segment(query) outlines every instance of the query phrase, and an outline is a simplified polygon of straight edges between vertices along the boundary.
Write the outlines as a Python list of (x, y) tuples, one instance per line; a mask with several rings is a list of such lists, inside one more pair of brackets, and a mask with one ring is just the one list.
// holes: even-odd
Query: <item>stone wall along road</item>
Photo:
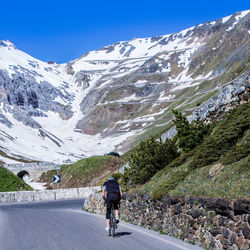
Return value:
[[(197, 244), (205, 248), (214, 249), (250, 249), (250, 199), (242, 200), (231, 200), (219, 198), (214, 198), (194, 197), (190, 196), (182, 197), (178, 196), (174, 197), (167, 197), (163, 196), (161, 199), (153, 201), (151, 195), (145, 194), (140, 195), (127, 195), (126, 200), (121, 200), (120, 216), (123, 220), (151, 229), (179, 238), (189, 243)], [(104, 213), (105, 209), (100, 193), (92, 194), (85, 202), (84, 207), (85, 211), (100, 213)]]

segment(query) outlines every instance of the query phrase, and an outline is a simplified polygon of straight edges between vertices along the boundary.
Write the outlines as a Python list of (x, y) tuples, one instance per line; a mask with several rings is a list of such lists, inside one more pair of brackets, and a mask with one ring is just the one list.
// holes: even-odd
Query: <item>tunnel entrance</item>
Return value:
[(19, 178), (24, 179), (29, 178), (30, 177), (29, 173), (25, 170), (21, 170), (23, 171), (20, 171), (17, 175)]

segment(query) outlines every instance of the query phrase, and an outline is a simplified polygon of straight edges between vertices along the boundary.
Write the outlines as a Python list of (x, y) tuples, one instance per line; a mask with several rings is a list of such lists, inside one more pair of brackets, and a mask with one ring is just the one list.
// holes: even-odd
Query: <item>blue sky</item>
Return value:
[(200, 23), (217, 19), (232, 14), (237, 11), (245, 10), (250, 8), (249, 1), (245, 0), (216, 0), (204, 1), (180, 0), (164, 1), (160, 0), (144, 1), (129, 0), (125, 1), (87, 1), (69, 0), (67, 1), (49, 0), (24, 1), (13, 0), (11, 1), (1, 1), (0, 28), (0, 39), (5, 40), (9, 39), (20, 49), (36, 58), (46, 61), (51, 60), (61, 63), (75, 59), (84, 53), (123, 40), (130, 40), (136, 37), (148, 37), (176, 32)]

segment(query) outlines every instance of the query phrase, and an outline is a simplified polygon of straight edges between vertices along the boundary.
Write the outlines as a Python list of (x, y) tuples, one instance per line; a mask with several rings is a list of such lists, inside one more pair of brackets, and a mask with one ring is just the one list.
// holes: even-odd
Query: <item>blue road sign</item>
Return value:
[(56, 164), (56, 170), (60, 170), (60, 164)]
[(54, 175), (53, 178), (53, 182), (56, 183), (60, 183), (60, 175)]

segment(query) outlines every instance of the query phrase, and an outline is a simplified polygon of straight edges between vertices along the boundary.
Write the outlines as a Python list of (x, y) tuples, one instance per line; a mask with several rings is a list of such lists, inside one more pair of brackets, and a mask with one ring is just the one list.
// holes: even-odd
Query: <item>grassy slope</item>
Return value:
[[(227, 165), (215, 164), (198, 169), (193, 170), (184, 180), (184, 181), (177, 185), (174, 189), (169, 192), (170, 195), (184, 195), (187, 193), (191, 195), (200, 196), (208, 196), (213, 197), (213, 196), (233, 198), (250, 198), (250, 176), (249, 165), (250, 157), (247, 157), (235, 163)], [(210, 174), (216, 171), (216, 174), (212, 177)]]
[(180, 157), (160, 171), (147, 183), (135, 191), (139, 192), (148, 192), (152, 193), (154, 198), (157, 198), (164, 194), (175, 195), (199, 195), (214, 197), (243, 198), (250, 198), (250, 156), (250, 102), (236, 109), (223, 120), (216, 124), (211, 135), (205, 139), (203, 143), (191, 152)]
[[(112, 156), (92, 156), (94, 157), (87, 158), (80, 160), (73, 164), (69, 165), (65, 165), (61, 166), (60, 174), (61, 178), (61, 182), (60, 187), (65, 188), (77, 187), (92, 186), (100, 184), (104, 181), (104, 179), (118, 168), (124, 163), (122, 159)], [(56, 170), (50, 170), (43, 174), (40, 180), (44, 182), (50, 183), (53, 179), (53, 175), (56, 174)]]
[(33, 189), (18, 177), (13, 174), (8, 170), (2, 167), (0, 167), (0, 192), (20, 191), (27, 190), (33, 190)]

